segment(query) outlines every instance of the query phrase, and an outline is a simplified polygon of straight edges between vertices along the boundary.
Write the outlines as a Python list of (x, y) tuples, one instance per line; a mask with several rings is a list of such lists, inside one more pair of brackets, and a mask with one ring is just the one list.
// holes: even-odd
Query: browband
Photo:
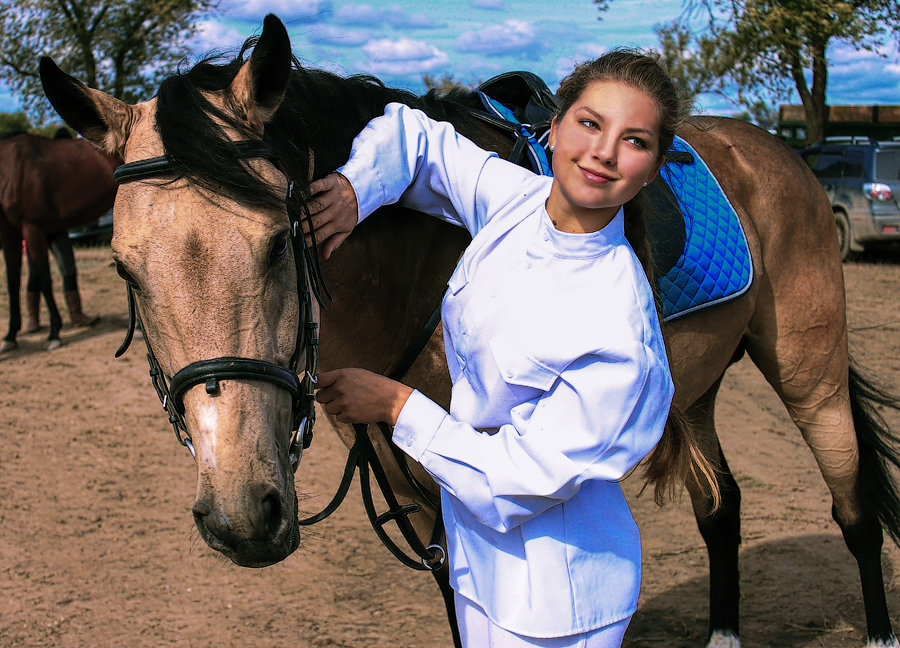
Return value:
[[(171, 157), (164, 155), (123, 164), (117, 167), (114, 172), (114, 179), (117, 184), (122, 184), (165, 174), (173, 171)], [(262, 140), (248, 140), (246, 141), (237, 141), (232, 143), (235, 148), (236, 157), (243, 158), (250, 158), (257, 157), (275, 160), (277, 156), (273, 147)]]

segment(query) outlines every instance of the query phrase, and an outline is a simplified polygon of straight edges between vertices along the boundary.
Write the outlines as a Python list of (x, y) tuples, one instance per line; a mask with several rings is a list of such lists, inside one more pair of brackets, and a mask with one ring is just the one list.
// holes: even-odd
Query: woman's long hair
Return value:
[[(685, 99), (662, 66), (658, 54), (633, 49), (620, 48), (611, 50), (598, 58), (580, 65), (561, 82), (557, 95), (560, 106), (558, 120), (567, 112), (591, 83), (598, 81), (613, 81), (623, 83), (642, 91), (654, 100), (659, 110), (659, 162), (663, 160), (665, 152), (671, 147), (677, 129), (690, 112), (690, 102)], [(672, 404), (662, 437), (654, 449), (643, 462), (645, 486), (653, 485), (655, 501), (660, 504), (673, 497), (680, 483), (692, 480), (712, 497), (714, 509), (718, 507), (719, 491), (714, 468), (702, 453), (697, 433), (681, 411)], [(658, 311), (660, 306), (650, 245), (644, 215), (644, 198), (641, 192), (623, 206), (625, 235), (642, 266), (653, 291)]]

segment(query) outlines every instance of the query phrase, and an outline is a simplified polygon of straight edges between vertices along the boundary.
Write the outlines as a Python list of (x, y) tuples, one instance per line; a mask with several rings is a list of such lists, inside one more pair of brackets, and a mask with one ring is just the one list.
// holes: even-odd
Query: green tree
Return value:
[(794, 90), (799, 96), (806, 114), (808, 143), (822, 139), (827, 116), (826, 95), (828, 73), (827, 47), (836, 43), (847, 44), (859, 50), (878, 52), (889, 40), (900, 35), (900, 3), (894, 0), (715, 0), (685, 0), (686, 16), (704, 14), (707, 30), (702, 37), (715, 44), (721, 73), (718, 89), (737, 88), (737, 102), (748, 108), (770, 99), (787, 100)]
[(454, 90), (466, 88), (465, 84), (458, 81), (450, 74), (444, 74), (438, 77), (425, 73), (422, 77), (422, 81), (428, 90), (435, 90), (442, 95)]
[(28, 132), (32, 127), (31, 123), (24, 111), (18, 111), (16, 112), (0, 112), (0, 138), (7, 137), (16, 133), (24, 132)]
[(189, 53), (188, 40), (195, 33), (198, 19), (216, 7), (219, 0), (14, 0), (0, 2), (0, 76), (20, 98), (30, 116), (42, 118), (51, 112), (41, 90), (37, 69), (40, 56), (49, 55), (65, 70), (91, 86), (105, 91), (121, 99), (132, 102), (153, 92), (165, 71)]
[(721, 55), (714, 40), (705, 36), (694, 36), (686, 26), (675, 20), (668, 24), (658, 25), (654, 28), (660, 43), (660, 49), (668, 71), (676, 85), (681, 88), (687, 98), (692, 99), (702, 93), (720, 93), (719, 80), (721, 76), (728, 67), (728, 62)]

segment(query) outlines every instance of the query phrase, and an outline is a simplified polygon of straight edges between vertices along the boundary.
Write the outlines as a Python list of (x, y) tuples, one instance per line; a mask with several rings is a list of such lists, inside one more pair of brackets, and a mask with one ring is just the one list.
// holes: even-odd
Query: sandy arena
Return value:
[[(120, 360), (113, 357), (127, 325), (125, 288), (112, 266), (108, 245), (76, 249), (85, 311), (103, 316), (98, 327), (63, 330), (64, 347), (49, 353), (40, 349), (47, 331), (19, 336), (20, 348), (0, 357), (0, 646), (37, 648), (170, 647), (432, 648), (452, 646), (443, 606), (430, 576), (403, 568), (378, 542), (366, 519), (355, 487), (340, 511), (304, 536), (300, 549), (283, 563), (260, 571), (237, 567), (208, 549), (195, 532), (191, 514), (196, 476), (190, 454), (176, 442), (149, 381), (141, 339)], [(809, 451), (774, 394), (747, 359), (731, 369), (718, 400), (718, 420), (724, 449), (743, 491), (742, 637), (747, 648), (862, 647), (866, 632), (856, 566), (830, 516), (830, 498)], [(624, 644), (631, 647), (699, 648), (704, 645), (707, 613), (706, 554), (686, 497), (659, 510), (647, 496), (636, 500), (637, 478), (625, 481), (644, 540), (644, 580), (640, 605)], [(895, 393), (900, 390), (900, 253), (896, 250), (845, 264), (852, 352), (861, 364)], [(298, 475), (302, 510), (314, 513), (327, 501), (336, 486), (346, 453), (322, 417)], [(895, 627), (900, 626), (900, 550), (889, 544), (884, 551), (885, 576)], [(0, 322), (6, 330), (9, 297), (0, 294)], [(890, 415), (894, 429), (900, 429), (900, 416)]]

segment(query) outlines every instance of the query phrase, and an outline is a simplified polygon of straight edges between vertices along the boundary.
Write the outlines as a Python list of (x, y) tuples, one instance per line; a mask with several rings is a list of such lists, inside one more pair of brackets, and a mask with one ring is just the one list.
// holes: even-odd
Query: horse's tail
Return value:
[(880, 521), (882, 526), (896, 543), (900, 545), (900, 489), (892, 474), (893, 469), (900, 469), (900, 439), (890, 428), (878, 408), (882, 407), (900, 411), (900, 398), (889, 393), (870, 378), (863, 376), (851, 357), (849, 371), (849, 385), (851, 409), (860, 455), (859, 479), (865, 507)]

